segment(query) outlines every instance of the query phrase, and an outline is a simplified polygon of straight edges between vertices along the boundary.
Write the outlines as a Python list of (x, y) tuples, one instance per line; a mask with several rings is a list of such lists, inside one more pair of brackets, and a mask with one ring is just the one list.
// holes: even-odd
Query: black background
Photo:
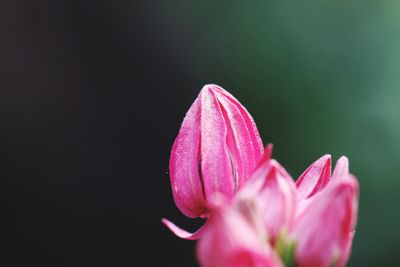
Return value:
[(170, 189), (168, 170), (169, 151), (184, 115), (205, 80), (191, 76), (193, 72), (171, 55), (163, 42), (164, 37), (152, 32), (152, 5), (133, 1), (91, 1), (2, 1), (0, 5), (1, 42), (0, 145), (0, 177), (6, 183), (7, 211), (3, 218), (10, 224), (4, 230), (6, 234), (0, 260), (0, 266), (159, 266), (195, 266), (193, 243), (180, 240), (168, 232), (160, 223), (161, 217), (169, 217), (194, 229), (193, 223), (183, 218), (174, 206)]

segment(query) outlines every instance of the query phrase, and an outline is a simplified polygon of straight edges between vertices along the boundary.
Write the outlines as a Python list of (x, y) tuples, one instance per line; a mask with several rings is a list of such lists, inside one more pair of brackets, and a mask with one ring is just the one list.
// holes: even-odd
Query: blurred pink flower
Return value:
[[(216, 213), (219, 217), (226, 212), (225, 219), (215, 219), (207, 225), (198, 245), (198, 258), (203, 267), (224, 267), (232, 266), (222, 255), (233, 251), (250, 237), (253, 241), (246, 246), (247, 259), (253, 259), (254, 255), (259, 255), (260, 247), (265, 247), (264, 256), (268, 257), (270, 265), (265, 264), (266, 258), (259, 262), (255, 260), (245, 266), (282, 266), (315, 267), (344, 266), (348, 259), (354, 234), (358, 204), (358, 182), (348, 171), (348, 162), (346, 157), (340, 158), (331, 179), (330, 168), (331, 160), (329, 154), (314, 162), (298, 179), (297, 186), (284, 169), (278, 162), (265, 156), (252, 178), (236, 196), (232, 204), (224, 209), (220, 207)], [(242, 250), (238, 249), (238, 253), (242, 256)], [(275, 261), (279, 255), (281, 261)], [(217, 262), (214, 258), (222, 260)], [(220, 241), (225, 246), (220, 246)]]
[(282, 263), (277, 255), (270, 246), (263, 235), (258, 232), (254, 224), (253, 217), (258, 215), (252, 213), (258, 212), (247, 205), (249, 203), (238, 201), (235, 206), (230, 205), (222, 198), (215, 198), (214, 194), (214, 204), (212, 208), (212, 214), (202, 236), (198, 242), (197, 247), (197, 255), (201, 266), (206, 267), (283, 267)]
[(320, 185), (324, 184), (324, 180), (328, 178), (328, 183), (314, 195), (309, 195), (305, 206), (297, 212), (296, 218), (296, 222), (291, 231), (293, 238), (297, 241), (296, 256), (296, 262), (299, 267), (313, 267), (344, 266), (349, 257), (356, 224), (358, 205), (358, 183), (354, 176), (349, 173), (348, 166), (348, 159), (342, 156), (338, 161), (332, 176), (325, 174), (325, 170), (330, 168), (330, 156), (325, 156), (312, 165), (315, 165), (325, 161), (324, 167), (323, 167), (313, 175), (307, 174), (297, 184), (300, 191), (304, 183), (313, 181)]
[(295, 216), (297, 202), (296, 201), (296, 187), (292, 178), (280, 164), (275, 160), (270, 158), (272, 151), (272, 145), (268, 145), (266, 149), (265, 155), (260, 164), (245, 187), (238, 193), (237, 199), (251, 199), (255, 204), (255, 208), (259, 210), (262, 218), (262, 223), (267, 232), (270, 242), (274, 243), (279, 234), (282, 229), (290, 229), (293, 223)]

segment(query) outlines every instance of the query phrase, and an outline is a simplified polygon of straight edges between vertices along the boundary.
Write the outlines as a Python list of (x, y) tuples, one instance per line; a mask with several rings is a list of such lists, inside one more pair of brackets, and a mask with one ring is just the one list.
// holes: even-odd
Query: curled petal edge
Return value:
[(205, 225), (202, 226), (197, 230), (193, 233), (191, 233), (179, 227), (175, 224), (167, 219), (165, 219), (165, 218), (161, 220), (162, 224), (163, 224), (174, 234), (178, 237), (187, 240), (195, 240), (199, 239), (204, 230)]

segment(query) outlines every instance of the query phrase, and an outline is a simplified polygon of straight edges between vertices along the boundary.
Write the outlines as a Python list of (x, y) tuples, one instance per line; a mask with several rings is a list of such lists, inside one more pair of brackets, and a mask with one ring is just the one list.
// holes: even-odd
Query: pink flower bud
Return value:
[(292, 236), (296, 241), (296, 260), (297, 266), (301, 267), (305, 266), (312, 267), (344, 266), (350, 254), (351, 244), (354, 233), (358, 206), (358, 184), (356, 179), (348, 173), (348, 166), (346, 158), (341, 158), (338, 162), (334, 174), (334, 179), (328, 184), (324, 190), (317, 195), (312, 200), (296, 219), (296, 223), (293, 227)]
[(202, 236), (197, 245), (197, 257), (202, 267), (283, 267), (282, 263), (263, 236), (258, 233), (249, 220), (247, 212), (242, 209), (238, 209), (225, 203), (221, 202), (217, 206), (213, 208), (213, 212)]
[(227, 199), (231, 199), (237, 191), (248, 179), (262, 156), (263, 150), (262, 144), (258, 131), (252, 118), (245, 108), (230, 94), (219, 86), (213, 84), (204, 86), (199, 95), (187, 113), (172, 149), (170, 160), (170, 175), (173, 194), (176, 205), (187, 217), (208, 217), (207, 201), (215, 192), (224, 195)]
[(313, 199), (317, 194), (325, 189), (331, 179), (331, 155), (325, 155), (310, 165), (301, 175), (296, 182), (297, 192), (298, 201), (297, 206), (296, 216), (298, 216), (312, 203)]
[(319, 159), (309, 166), (301, 175), (296, 182), (296, 184), (299, 200), (304, 200), (311, 197), (317, 193), (325, 188), (329, 181), (331, 176), (331, 155), (325, 155)]
[(256, 208), (260, 210), (264, 228), (265, 228), (268, 234), (269, 241), (273, 244), (281, 231), (284, 230), (288, 231), (293, 223), (296, 210), (296, 191), (294, 181), (281, 165), (275, 159), (269, 159), (264, 157), (260, 165), (256, 170), (252, 178), (237, 196), (237, 199), (243, 198), (252, 199), (256, 204)]

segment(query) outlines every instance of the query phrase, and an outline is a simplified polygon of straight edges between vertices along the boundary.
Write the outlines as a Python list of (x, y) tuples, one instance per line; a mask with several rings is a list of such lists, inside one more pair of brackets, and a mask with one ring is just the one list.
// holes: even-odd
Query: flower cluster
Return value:
[(192, 218), (206, 218), (206, 223), (194, 234), (181, 229), (164, 218), (163, 223), (176, 235), (185, 239), (197, 240), (197, 257), (202, 267), (279, 267), (283, 266), (312, 267), (344, 266), (349, 258), (356, 222), (358, 203), (358, 183), (355, 177), (349, 173), (349, 166), (347, 157), (341, 157), (337, 162), (333, 173), (331, 173), (331, 156), (326, 154), (309, 166), (295, 182), (284, 168), (272, 156), (272, 144), (264, 149), (256, 126), (251, 116), (235, 97), (217, 85), (205, 85), (187, 113), (172, 149), (170, 161), (170, 175), (173, 195), (176, 204), (183, 214)]

